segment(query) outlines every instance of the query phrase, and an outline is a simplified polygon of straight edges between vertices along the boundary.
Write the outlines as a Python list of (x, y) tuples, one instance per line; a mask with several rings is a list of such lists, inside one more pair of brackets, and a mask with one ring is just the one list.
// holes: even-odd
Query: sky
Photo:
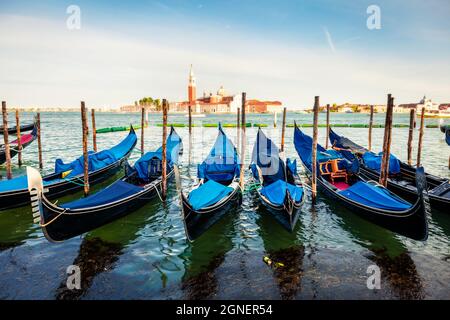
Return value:
[[(228, 93), (239, 94), (244, 91), (250, 99), (279, 100), (290, 109), (309, 108), (314, 104), (314, 96), (320, 96), (321, 104), (359, 103), (384, 104), (388, 93), (392, 93), (396, 103), (415, 103), (425, 95), (440, 103), (450, 102), (450, 0), (388, 0), (322, 0), (300, 1), (235, 0), (98, 1), (12, 1), (0, 0), (0, 99), (13, 106), (77, 107), (82, 99), (90, 106), (111, 108), (129, 104), (145, 96), (176, 101), (186, 100), (189, 68), (192, 63), (196, 77), (198, 95), (217, 91), (222, 84)], [(372, 4), (380, 9), (380, 28), (371, 30), (366, 26), (374, 11), (366, 12)], [(73, 21), (73, 11), (66, 12), (71, 4), (80, 8), (80, 29), (68, 28), (67, 23)]]

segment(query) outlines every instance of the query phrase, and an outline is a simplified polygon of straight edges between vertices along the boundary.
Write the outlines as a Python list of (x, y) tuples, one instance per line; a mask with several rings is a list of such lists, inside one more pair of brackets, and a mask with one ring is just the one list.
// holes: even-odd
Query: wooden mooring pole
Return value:
[(36, 115), (37, 129), (37, 135), (38, 149), (38, 153), (39, 167), (41, 171), (43, 168), (42, 146), (41, 131), (41, 119), (39, 111)]
[(286, 123), (286, 117), (287, 109), (285, 106), (283, 109), (282, 127), (281, 145), (281, 152), (284, 152), (285, 137)]
[(95, 113), (95, 109), (92, 109), (91, 112), (92, 130), (93, 146), (94, 152), (97, 152), (97, 147), (96, 130), (96, 124)]
[(328, 149), (329, 147), (329, 140), (330, 126), (329, 122), (330, 118), (330, 106), (331, 105), (327, 104), (326, 109), (326, 134), (325, 149)]
[(389, 175), (390, 148), (391, 144), (392, 123), (393, 105), (393, 99), (391, 95), (392, 94), (388, 94), (388, 100), (386, 116), (385, 123), (385, 127), (383, 145), (383, 153), (381, 166), (380, 170), (380, 174), (379, 183), (387, 188), (387, 183)]
[(167, 192), (167, 137), (167, 119), (168, 107), (168, 103), (166, 99), (163, 99), (163, 105), (162, 103), (163, 111), (163, 129), (162, 140), (163, 138), (162, 145), (162, 195), (161, 195), (163, 200), (167, 199), (166, 198)]
[(371, 151), (372, 149), (372, 135), (373, 123), (374, 107), (372, 104), (370, 107), (369, 130), (368, 135), (368, 150)]
[(87, 115), (86, 110), (85, 103), (83, 100), (81, 103), (81, 109), (82, 131), (82, 143), (83, 147), (84, 167), (84, 194), (86, 197), (89, 193), (89, 168), (88, 147), (88, 141), (87, 134), (88, 136), (87, 121)]
[(192, 108), (191, 103), (189, 103), (188, 110), (188, 118), (189, 116), (188, 120), (189, 130), (189, 135), (193, 134), (192, 133)]
[(312, 203), (315, 204), (317, 195), (317, 154), (318, 132), (318, 125), (319, 107), (320, 105), (319, 100), (319, 96), (316, 96), (314, 105), (313, 126), (313, 141), (311, 158), (312, 164), (311, 183), (312, 199)]
[(22, 145), (21, 138), (20, 123), (19, 110), (17, 109), (15, 110), (16, 122), (16, 128), (17, 134), (16, 132), (18, 144), (17, 146), (18, 150), (18, 162), (19, 168), (22, 164)]
[(410, 111), (410, 119), (409, 130), (407, 146), (407, 159), (408, 165), (412, 166), (412, 147), (413, 135), (415, 123), (415, 111), (416, 110), (412, 109)]
[(8, 138), (9, 138), (8, 133), (8, 126), (7, 113), (6, 102), (2, 100), (2, 107), (3, 127), (3, 132), (4, 140), (6, 167), (7, 179), (11, 179), (12, 178), (11, 159), (10, 152), (10, 148)]
[(144, 153), (144, 135), (145, 119), (145, 108), (143, 105), (141, 108), (141, 157)]
[(421, 119), (419, 133), (418, 145), (417, 158), (417, 167), (421, 166), (421, 155), (423, 138), (424, 130), (424, 121), (425, 107), (422, 107), (421, 114)]
[(241, 127), (242, 125), (241, 132), (241, 159), (240, 178), (240, 182), (241, 190), (244, 190), (244, 183), (245, 161), (245, 155), (246, 137), (245, 132), (246, 134), (246, 94), (244, 91), (242, 94), (242, 103), (241, 110), (242, 114), (241, 119)]
[(236, 145), (239, 151), (240, 147), (240, 115), (241, 109), (239, 108), (237, 108), (237, 136), (236, 143), (237, 141)]

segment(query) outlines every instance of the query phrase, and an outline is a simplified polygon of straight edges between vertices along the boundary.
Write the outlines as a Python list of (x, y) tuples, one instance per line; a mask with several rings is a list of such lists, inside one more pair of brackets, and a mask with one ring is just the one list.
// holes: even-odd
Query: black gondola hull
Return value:
[[(30, 199), (28, 190), (24, 189), (20, 190), (0, 193), (0, 210), (5, 210), (25, 206), (30, 204)], [(55, 199), (62, 196), (80, 191), (84, 189), (80, 182), (82, 177), (77, 181), (73, 182), (66, 180), (50, 185), (46, 186), (47, 191), (46, 196), (49, 199)], [(125, 156), (125, 157), (106, 167), (89, 174), (89, 184), (92, 186), (102, 182), (113, 176), (122, 169), (131, 152)], [(44, 180), (52, 177), (54, 175), (51, 175), (44, 178)]]
[[(20, 132), (22, 133), (30, 131), (34, 129), (35, 125), (34, 123), (30, 123), (32, 124), (22, 125), (20, 127)], [(15, 126), (11, 126), (13, 127), (8, 127), (8, 134), (13, 134), (13, 135), (17, 134), (17, 127)], [(0, 126), (0, 135), (3, 135), (4, 131), (3, 130), (3, 126)]]
[(280, 206), (276, 206), (266, 201), (260, 196), (261, 202), (265, 210), (273, 216), (277, 221), (279, 223), (289, 232), (293, 232), (298, 221), (300, 214), (302, 202), (298, 203), (291, 201), (290, 205), (292, 208), (292, 210), (288, 210), (284, 205)]
[[(317, 180), (319, 189), (328, 197), (333, 200), (335, 200), (352, 212), (363, 218), (394, 232), (412, 239), (423, 241), (427, 239), (428, 235), (428, 226), (426, 218), (429, 208), (428, 199), (427, 195), (423, 195), (424, 198), (420, 201), (418, 201), (408, 213), (404, 215), (395, 212), (389, 213), (383, 212), (374, 208), (369, 208), (350, 200), (344, 196), (341, 195), (330, 187), (328, 183), (324, 181), (320, 176)], [(311, 172), (305, 165), (304, 167), (306, 172), (309, 177), (311, 177)]]
[(212, 207), (207, 210), (193, 210), (189, 204), (185, 196), (181, 194), (183, 210), (183, 218), (187, 237), (189, 241), (193, 241), (198, 238), (227, 214), (230, 214), (234, 210), (230, 210), (241, 204), (242, 196), (238, 189), (235, 189), (232, 194), (229, 195), (227, 199), (220, 204)]
[[(41, 227), (47, 239), (53, 242), (60, 242), (85, 233), (95, 229), (129, 214), (143, 206), (151, 200), (157, 197), (161, 187), (161, 178), (155, 186), (144, 190), (129, 198), (123, 199), (119, 202), (97, 207), (78, 210), (74, 210), (66, 209), (52, 205), (46, 198), (39, 202), (39, 209), (41, 220)], [(168, 175), (168, 180), (172, 175), (172, 171)]]

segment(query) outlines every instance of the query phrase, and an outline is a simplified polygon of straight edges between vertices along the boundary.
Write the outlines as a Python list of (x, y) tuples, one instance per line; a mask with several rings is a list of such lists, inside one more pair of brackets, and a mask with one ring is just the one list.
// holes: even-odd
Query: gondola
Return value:
[[(22, 149), (26, 148), (29, 145), (37, 138), (37, 128), (33, 123), (33, 128), (31, 133), (27, 134), (22, 134), (20, 138), (21, 146), (22, 144)], [(17, 139), (10, 142), (9, 141), (10, 151), (10, 157), (12, 158), (17, 154), (19, 153), (19, 139)], [(0, 164), (2, 164), (6, 162), (5, 144), (1, 144), (0, 147)]]
[[(89, 152), (89, 183), (92, 185), (102, 182), (117, 173), (123, 166), (136, 144), (137, 137), (133, 128), (125, 139), (111, 149), (100, 151), (96, 153)], [(76, 160), (66, 164), (61, 159), (57, 159), (55, 163), (55, 172), (42, 178), (44, 187), (48, 190), (45, 197), (52, 199), (68, 194), (76, 192), (83, 189), (84, 157), (82, 156)], [(4, 210), (12, 208), (24, 206), (30, 203), (27, 181), (27, 176), (23, 175), (9, 180), (0, 180), (0, 210)]]
[[(357, 160), (350, 162), (339, 152), (335, 150), (327, 150), (317, 144), (317, 183), (319, 188), (329, 198), (337, 201), (353, 212), (370, 221), (392, 231), (415, 240), (425, 241), (428, 236), (428, 229), (427, 216), (429, 212), (428, 196), (423, 192), (426, 188), (426, 181), (423, 168), (419, 167), (416, 172), (416, 181), (419, 191), (419, 197), (413, 205), (407, 202), (373, 180), (367, 181), (359, 176), (359, 164)], [(307, 174), (311, 175), (312, 167), (311, 163), (312, 145), (312, 139), (295, 126), (294, 139), (295, 148), (301, 159)]]
[(448, 145), (450, 145), (450, 125), (444, 125), (440, 126), (440, 128), (441, 132), (445, 134), (445, 140)]
[(297, 172), (297, 162), (289, 159), (283, 160), (278, 148), (259, 127), (256, 141), (252, 154), (252, 161), (250, 167), (252, 174), (252, 184), (258, 194), (260, 200), (264, 206), (276, 219), (283, 227), (289, 231), (293, 231), (298, 220), (300, 210), (305, 198), (303, 187)]
[[(35, 127), (35, 123), (30, 123), (32, 124), (21, 125), (20, 128), (20, 132), (22, 133), (32, 131)], [(8, 127), (8, 134), (17, 134), (17, 126), (11, 126), (13, 127)], [(4, 133), (3, 126), (0, 126), (0, 135), (3, 135)]]
[(199, 237), (228, 212), (231, 207), (240, 203), (241, 195), (239, 184), (240, 168), (240, 162), (238, 154), (234, 145), (224, 132), (219, 123), (218, 136), (210, 152), (204, 161), (198, 165), (197, 175), (199, 179), (198, 184), (191, 190), (187, 196), (183, 193), (178, 168), (175, 169), (177, 188), (181, 200), (182, 216), (184, 223), (186, 235), (189, 241), (193, 241)]
[[(356, 157), (360, 160), (360, 171), (362, 176), (367, 179), (374, 180), (379, 180), (379, 170), (381, 162), (381, 153), (378, 155), (355, 143), (346, 137), (340, 136), (330, 129), (329, 138), (334, 148), (350, 150), (342, 152), (345, 157), (351, 161)], [(401, 197), (414, 202), (418, 197), (418, 192), (416, 187), (415, 178), (416, 168), (398, 160), (395, 156), (391, 155), (390, 160), (388, 185), (388, 189), (392, 191)], [(450, 206), (450, 185), (449, 180), (425, 173), (426, 180), (428, 188), (428, 194), (430, 202), (432, 208), (448, 213)]]
[[(50, 242), (58, 242), (66, 240), (92, 230), (128, 214), (145, 204), (160, 193), (162, 182), (162, 148), (160, 147), (157, 151), (144, 154), (132, 167), (127, 163), (124, 177), (98, 192), (89, 196), (67, 203), (58, 206), (47, 199), (42, 178), (37, 170), (27, 167), (28, 187), (32, 202), (32, 209), (35, 222), (39, 222), (45, 236)], [(172, 128), (171, 133), (167, 139), (167, 159), (168, 179), (173, 173), (173, 167), (178, 158), (179, 151), (182, 144), (181, 139)]]

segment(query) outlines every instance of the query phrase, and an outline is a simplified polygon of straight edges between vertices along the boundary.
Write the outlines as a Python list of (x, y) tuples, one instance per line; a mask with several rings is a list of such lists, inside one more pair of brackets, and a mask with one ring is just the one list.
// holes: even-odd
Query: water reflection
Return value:
[(188, 246), (181, 256), (184, 261), (185, 272), (182, 278), (181, 288), (184, 292), (186, 299), (209, 299), (215, 296), (218, 290), (218, 282), (216, 276), (216, 271), (222, 264), (225, 260), (225, 255), (233, 248), (232, 235), (235, 233), (233, 221), (237, 215), (231, 214), (226, 216), (213, 226), (204, 234)]
[(155, 207), (160, 207), (159, 200), (153, 199), (150, 203), (131, 214), (86, 234), (80, 246), (77, 257), (74, 259), (73, 264), (79, 267), (81, 272), (81, 290), (76, 289), (72, 290), (68, 289), (66, 283), (67, 279), (63, 280), (56, 292), (55, 298), (59, 300), (72, 300), (81, 299), (89, 290), (93, 282), (98, 275), (112, 270), (127, 246), (131, 245), (140, 236), (140, 232), (145, 226), (152, 215), (156, 212)]
[[(413, 259), (411, 258), (407, 248), (397, 235), (385, 229), (375, 225), (346, 210), (346, 212), (342, 211), (339, 215), (341, 219), (341, 227), (352, 235), (355, 241), (371, 252), (367, 258), (374, 262), (381, 270), (382, 283), (388, 283), (394, 295), (401, 299), (421, 299), (425, 297), (424, 289), (421, 278), (417, 270)], [(330, 204), (331, 209), (334, 209), (332, 204)]]
[[(269, 266), (272, 270), (275, 281), (279, 289), (280, 295), (283, 300), (290, 300), (294, 299), (299, 291), (301, 291), (301, 282), (303, 274), (303, 261), (305, 250), (303, 245), (297, 243), (297, 237), (295, 232), (289, 232), (280, 226), (268, 212), (262, 212), (257, 220), (259, 228), (259, 234), (263, 241), (264, 249), (267, 256), (273, 263)], [(304, 227), (299, 220), (296, 230)], [(275, 237), (272, 235), (278, 235), (281, 237)]]

